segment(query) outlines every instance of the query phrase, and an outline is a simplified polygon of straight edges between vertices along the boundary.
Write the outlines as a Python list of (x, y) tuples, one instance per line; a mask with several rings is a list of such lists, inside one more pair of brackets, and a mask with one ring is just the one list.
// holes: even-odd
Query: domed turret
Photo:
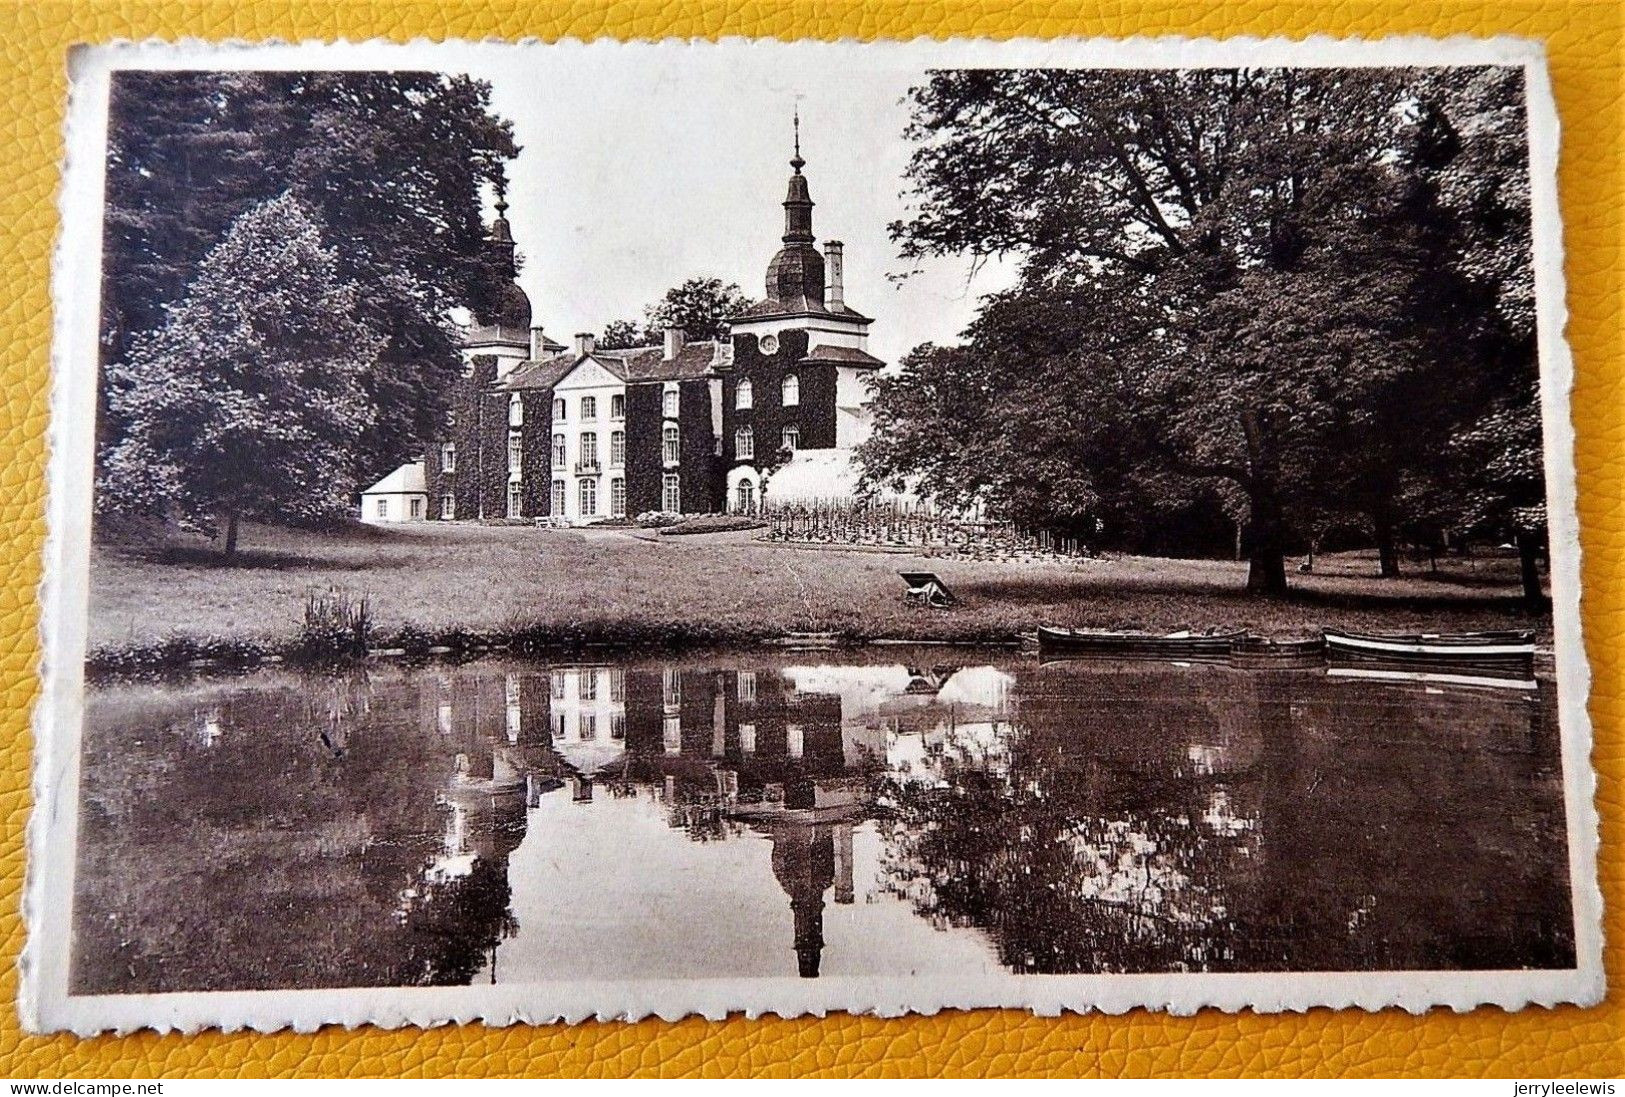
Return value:
[(807, 181), (801, 170), (806, 165), (799, 151), (799, 113), (795, 119), (795, 151), (790, 163), (793, 169), (784, 203), (785, 217), (784, 247), (775, 255), (768, 266), (765, 290), (769, 300), (779, 302), (790, 308), (822, 308), (825, 296), (825, 260), (815, 246), (812, 225), (812, 202)]
[(529, 298), (517, 283), (516, 247), (506, 215), (508, 207), (505, 196), (505, 184), (500, 180), (497, 187), (496, 216), (486, 243), (489, 279), (486, 297), (474, 311), (476, 323), (480, 326), (528, 333), (531, 326), (532, 308)]

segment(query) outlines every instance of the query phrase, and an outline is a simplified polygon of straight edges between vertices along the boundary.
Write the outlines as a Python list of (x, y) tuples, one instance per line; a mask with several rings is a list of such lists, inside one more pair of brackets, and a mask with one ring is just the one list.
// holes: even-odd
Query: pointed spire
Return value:
[(499, 175), (495, 184), (496, 201), (494, 206), (496, 213), (492, 226), (491, 239), (496, 242), (507, 243), (512, 241), (511, 228), (505, 215), (509, 207), (506, 198), (506, 184), (505, 175)]
[(814, 239), (812, 228), (811, 213), (814, 204), (811, 200), (807, 180), (801, 173), (806, 162), (801, 155), (799, 141), (799, 106), (793, 114), (794, 153), (790, 163), (794, 173), (789, 181), (788, 191), (784, 207), (786, 212), (785, 233), (782, 238), (785, 243), (811, 243)]

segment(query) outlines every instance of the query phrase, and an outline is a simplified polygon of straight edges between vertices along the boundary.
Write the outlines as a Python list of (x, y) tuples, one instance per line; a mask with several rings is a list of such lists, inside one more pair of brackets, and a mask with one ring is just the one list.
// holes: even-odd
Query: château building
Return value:
[(362, 494), (363, 521), (538, 519), (573, 526), (656, 511), (688, 513), (754, 512), (767, 500), (845, 493), (855, 481), (853, 451), (869, 434), (868, 379), (883, 363), (866, 351), (871, 319), (846, 304), (841, 241), (815, 246), (812, 199), (797, 138), (784, 209), (782, 247), (766, 266), (765, 297), (728, 321), (727, 338), (690, 341), (681, 329), (668, 329), (661, 344), (613, 350), (598, 347), (591, 333), (576, 334), (568, 346), (547, 338), (517, 283), (513, 240), (500, 194), (488, 246), (501, 292), (477, 314), (465, 337), (465, 376), (453, 394), (447, 432), (420, 461), (403, 467)]

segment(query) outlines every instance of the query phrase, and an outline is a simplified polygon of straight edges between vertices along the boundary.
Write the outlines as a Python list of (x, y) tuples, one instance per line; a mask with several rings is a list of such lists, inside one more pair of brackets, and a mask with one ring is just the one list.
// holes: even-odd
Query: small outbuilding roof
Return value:
[(424, 462), (420, 460), (412, 463), (404, 464), (361, 493), (364, 495), (387, 494), (427, 494), (427, 482)]

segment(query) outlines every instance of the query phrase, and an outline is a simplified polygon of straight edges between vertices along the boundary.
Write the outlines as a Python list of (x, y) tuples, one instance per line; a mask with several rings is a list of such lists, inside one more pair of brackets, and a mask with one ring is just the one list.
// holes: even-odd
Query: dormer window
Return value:
[(736, 390), (736, 409), (743, 410), (751, 409), (753, 405), (753, 390), (751, 381), (747, 378), (739, 381)]
[(781, 388), (781, 404), (786, 407), (799, 406), (799, 382), (796, 374), (789, 374), (783, 380)]

